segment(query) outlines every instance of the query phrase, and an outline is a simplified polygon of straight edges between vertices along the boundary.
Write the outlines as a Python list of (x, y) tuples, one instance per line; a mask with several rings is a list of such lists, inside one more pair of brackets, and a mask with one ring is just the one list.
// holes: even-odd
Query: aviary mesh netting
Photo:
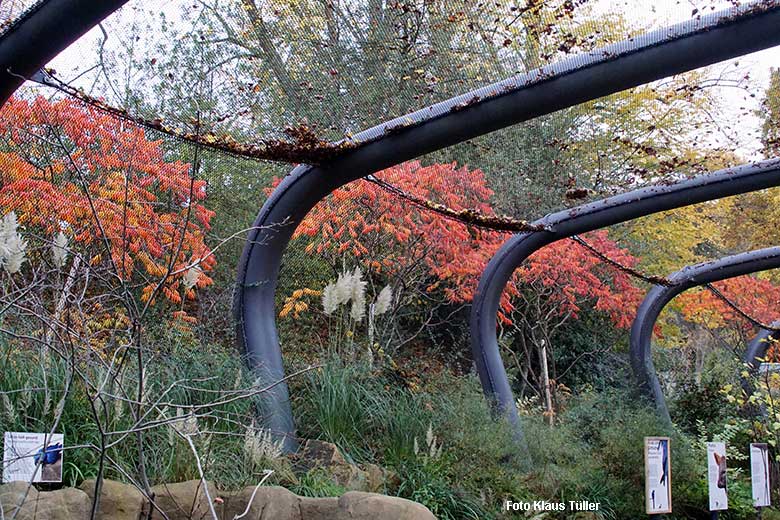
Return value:
[[(204, 367), (191, 388), (179, 389), (157, 421), (180, 424), (192, 411), (217, 433), (245, 438), (244, 428), (263, 425), (250, 408), (206, 410), (207, 397), (224, 383), (224, 372), (235, 378), (235, 396), (254, 397), (259, 393), (229, 361), (236, 343), (232, 310), (237, 264), (256, 213), (294, 164), (323, 164), (415, 123), (404, 116), (419, 109), (443, 115), (601, 57), (589, 51), (619, 42), (660, 42), (736, 7), (730, 2), (497, 1), (203, 0), (153, 2), (132, 0), (56, 58), (0, 109), (0, 264), (2, 345), (10, 354), (53, 347), (96, 381), (120, 365), (135, 363), (175, 375), (181, 367), (164, 364), (182, 355)], [(445, 369), (464, 375), (472, 371), (468, 327), (469, 306), (484, 267), (511, 234), (536, 228), (528, 223), (546, 214), (652, 184), (667, 185), (701, 173), (773, 157), (778, 149), (780, 77), (772, 68), (779, 53), (772, 49), (642, 85), (429, 153), (336, 189), (303, 220), (283, 258), (275, 311), (288, 373), (337, 358), (346, 363), (365, 363), (411, 392), (421, 391)], [(658, 214), (550, 245), (521, 266), (504, 294), (499, 312), (499, 339), (516, 393), (525, 403), (544, 397), (543, 370), (561, 392), (588, 369), (583, 359), (618, 357), (645, 290), (683, 266), (777, 243), (777, 190), (772, 189)], [(716, 290), (687, 292), (666, 312), (659, 326), (667, 363), (690, 367), (692, 338), (713, 334), (705, 343), (739, 351), (760, 325), (769, 329), (780, 304), (780, 280), (772, 273), (715, 283)], [(42, 419), (15, 417), (0, 429), (43, 427), (57, 410), (41, 397)], [(0, 2), (0, 24), (11, 27), (33, 2)], [(606, 332), (583, 352), (569, 347), (585, 324)], [(116, 461), (113, 471), (155, 480), (156, 465), (129, 468)], [(308, 409), (295, 396), (308, 380), (292, 378), (293, 408), (305, 418)], [(433, 109), (425, 108), (478, 89), (479, 93)], [(316, 426), (303, 419), (299, 436), (313, 436)], [(12, 354), (2, 356), (1, 373), (13, 370)], [(2, 395), (18, 410), (22, 393)], [(125, 404), (133, 409), (137, 398), (125, 394)], [(72, 345), (84, 346), (78, 356), (68, 354)], [(604, 378), (626, 378), (618, 369)], [(627, 48), (608, 48), (617, 57)]]
[[(212, 238), (220, 241), (248, 227), (272, 185), (272, 178), (286, 175), (288, 166), (246, 160), (260, 158), (275, 162), (322, 162), (365, 140), (351, 141), (355, 133), (385, 121), (402, 118), (388, 127), (403, 125), (403, 114), (526, 71), (565, 61), (564, 68), (581, 66), (592, 49), (679, 22), (679, 32), (730, 5), (713, 3), (648, 8), (631, 14), (599, 2), (560, 2), (555, 4), (387, 3), (347, 4), (238, 2), (226, 4), (168, 2), (159, 6), (130, 2), (60, 56), (42, 79), (50, 88), (31, 85), (16, 95), (21, 99), (40, 94), (72, 104), (74, 110), (110, 114), (120, 124), (134, 123), (181, 160), (193, 164), (193, 142), (199, 143), (199, 177), (205, 181), (208, 200), (215, 200), (215, 219), (226, 227)], [(442, 164), (418, 176), (410, 169), (376, 176), (391, 185), (356, 183), (330, 213), (346, 215), (359, 209), (361, 196), (393, 200), (393, 186), (412, 196), (396, 202), (396, 213), (413, 205), (422, 211), (435, 210), (431, 201), (450, 209), (448, 213), (415, 218), (438, 220), (457, 211), (466, 222), (513, 231), (542, 214), (665, 179), (673, 180), (745, 161), (734, 150), (745, 151), (751, 159), (760, 145), (761, 125), (742, 126), (763, 93), (750, 84), (753, 63), (749, 58), (717, 65), (643, 86), (457, 145), (420, 159), (420, 165)], [(285, 267), (297, 272), (312, 256), (286, 260)], [(464, 192), (455, 196), (445, 178), (462, 179)], [(366, 254), (340, 243), (341, 253)], [(241, 203), (228, 186), (240, 184)], [(17, 15), (24, 10), (12, 2), (10, 12)], [(351, 234), (371, 235), (354, 226)], [(507, 218), (474, 220), (496, 214)], [(235, 210), (246, 206), (241, 217)]]

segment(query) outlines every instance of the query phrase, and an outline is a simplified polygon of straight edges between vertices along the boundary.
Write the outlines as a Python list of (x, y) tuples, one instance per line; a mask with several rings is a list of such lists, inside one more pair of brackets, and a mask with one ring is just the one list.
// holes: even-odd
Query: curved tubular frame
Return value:
[[(745, 353), (742, 360), (747, 364), (751, 370), (757, 370), (762, 360), (766, 355), (771, 341), (780, 341), (780, 332), (761, 329), (755, 337), (749, 342)], [(776, 328), (780, 327), (780, 321), (776, 321), (771, 324), (771, 327)]]
[[(657, 411), (664, 421), (671, 425), (671, 420), (662, 389), (654, 368), (651, 350), (652, 334), (658, 317), (665, 307), (674, 297), (690, 288), (734, 277), (780, 267), (780, 247), (773, 247), (730, 256), (714, 261), (688, 266), (668, 277), (674, 285), (666, 287), (656, 286), (649, 291), (639, 308), (630, 333), (630, 354), (631, 364), (640, 388), (654, 400)], [(761, 334), (749, 344), (744, 360), (752, 364), (757, 356), (762, 356), (766, 351), (768, 343), (759, 341), (762, 335)]]
[[(284, 439), (284, 448), (293, 451), (297, 446), (275, 317), (275, 293), (283, 254), (297, 225), (320, 200), (342, 185), (413, 158), (530, 119), (658, 79), (780, 44), (780, 8), (772, 1), (705, 16), (688, 23), (663, 29), (497, 83), (396, 119), (360, 133), (353, 138), (356, 148), (322, 166), (298, 166), (282, 181), (261, 209), (248, 236), (238, 270), (234, 307), (238, 343), (252, 369), (264, 382), (277, 383), (266, 395), (265, 426)], [(495, 313), (502, 288), (522, 255), (507, 256), (507, 248), (496, 257), (512, 264), (505, 277), (494, 261), (483, 279), (472, 322), (475, 357), (485, 392), (516, 416), (511, 393), (495, 339)], [(737, 178), (764, 179), (756, 183), (726, 182), (734, 194), (776, 184), (773, 175), (763, 167)], [(629, 196), (622, 199), (619, 221), (666, 209), (637, 202), (630, 211), (627, 206), (634, 201)], [(555, 233), (524, 235), (508, 244), (537, 242), (537, 248), (554, 239)], [(702, 200), (715, 199), (731, 174), (726, 172)], [(595, 215), (585, 229), (592, 229), (613, 223), (607, 218)], [(676, 198), (668, 207), (685, 205), (687, 194)], [(665, 188), (650, 188), (648, 194)], [(759, 170), (765, 175), (753, 176)]]
[[(773, 341), (780, 341), (780, 333), (776, 330), (768, 330), (762, 328), (753, 339), (749, 342), (743, 357), (743, 361), (748, 367), (749, 372), (755, 374), (758, 370), (770, 347)], [(742, 387), (745, 393), (749, 395), (753, 393), (754, 389), (753, 383), (748, 378), (740, 377)], [(776, 321), (770, 324), (773, 329), (778, 329), (780, 326), (780, 321)]]
[(500, 411), (506, 414), (520, 433), (519, 421), (511, 389), (501, 358), (496, 333), (496, 318), (502, 293), (508, 281), (518, 266), (535, 251), (557, 240), (667, 210), (747, 192), (780, 185), (780, 159), (722, 170), (699, 176), (676, 185), (649, 187), (549, 215), (533, 223), (546, 227), (547, 231), (523, 233), (512, 237), (493, 257), (483, 273), (472, 307), (471, 330), (473, 351), (480, 374), (487, 374), (481, 379), (486, 394), (495, 396)]
[(0, 107), (22, 83), (78, 38), (128, 1), (126, 0), (44, 0), (34, 6), (0, 34)]

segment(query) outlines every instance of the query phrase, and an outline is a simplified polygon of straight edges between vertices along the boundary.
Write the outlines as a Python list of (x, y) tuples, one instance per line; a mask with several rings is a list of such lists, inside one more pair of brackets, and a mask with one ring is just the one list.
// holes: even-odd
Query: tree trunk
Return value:
[(81, 256), (74, 255), (71, 267), (64, 282), (62, 290), (55, 306), (51, 325), (47, 330), (44, 339), (44, 347), (47, 351), (51, 346), (53, 340), (55, 328), (57, 325), (63, 312), (72, 288), (76, 280), (78, 271), (81, 263)]
[(540, 356), (541, 374), (542, 384), (545, 401), (545, 411), (548, 418), (548, 422), (552, 427), (554, 420), (554, 412), (552, 398), (552, 394), (550, 385), (549, 372), (547, 360), (547, 352), (544, 340), (541, 343)]

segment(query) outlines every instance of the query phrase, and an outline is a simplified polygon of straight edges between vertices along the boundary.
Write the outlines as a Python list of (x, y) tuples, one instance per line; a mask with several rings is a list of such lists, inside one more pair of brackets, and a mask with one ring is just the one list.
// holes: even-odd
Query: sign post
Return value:
[(770, 477), (768, 447), (766, 443), (752, 443), (750, 446), (750, 460), (752, 491), (753, 505), (757, 509), (758, 517), (761, 518), (761, 508), (771, 506), (770, 489)]
[(726, 461), (726, 447), (724, 442), (708, 442), (707, 447), (708, 475), (709, 501), (709, 509), (712, 513), (711, 519), (718, 519), (718, 511), (727, 510), (728, 508)]
[(650, 515), (672, 513), (671, 500), (671, 466), (670, 437), (645, 437), (644, 442), (645, 477), (645, 491), (646, 513)]
[(18, 432), (4, 432), (3, 467), (2, 481), (6, 483), (14, 481), (21, 481), (31, 483), (62, 483), (63, 452), (64, 434), (57, 434)]

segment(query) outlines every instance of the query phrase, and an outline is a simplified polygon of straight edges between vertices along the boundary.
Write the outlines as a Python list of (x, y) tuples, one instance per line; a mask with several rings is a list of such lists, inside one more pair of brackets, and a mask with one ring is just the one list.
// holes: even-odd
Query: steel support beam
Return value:
[[(673, 298), (687, 289), (743, 275), (780, 267), (780, 246), (763, 249), (726, 257), (718, 260), (686, 267), (667, 277), (674, 285), (665, 287), (656, 286), (649, 291), (639, 308), (630, 333), (630, 358), (632, 367), (640, 389), (652, 399), (661, 418), (670, 425), (671, 420), (662, 389), (654, 368), (651, 351), (652, 335), (657, 319), (665, 307)], [(745, 361), (753, 364), (756, 358), (765, 354), (768, 343), (760, 341), (761, 333), (758, 338), (750, 343), (745, 354)]]
[[(776, 330), (769, 330), (762, 328), (753, 339), (749, 342), (743, 357), (743, 362), (747, 365), (748, 371), (751, 375), (757, 374), (761, 364), (773, 342), (780, 341), (780, 333)], [(753, 382), (748, 378), (740, 376), (741, 386), (746, 395), (751, 395), (754, 390)], [(772, 329), (776, 329), (780, 328), (780, 321), (776, 321), (770, 324)], [(760, 406), (759, 409), (765, 409), (765, 406)]]
[(485, 392), (494, 396), (499, 407), (520, 430), (518, 417), (511, 388), (500, 355), (496, 334), (496, 319), (502, 292), (517, 267), (535, 251), (557, 240), (667, 210), (738, 194), (780, 185), (780, 160), (772, 160), (706, 174), (675, 185), (649, 187), (556, 213), (539, 220), (533, 224), (545, 226), (549, 231), (518, 234), (505, 244), (490, 261), (483, 274), (472, 306), (471, 329), (473, 348)]
[[(780, 7), (773, 1), (741, 6), (725, 12), (706, 15), (686, 23), (653, 32), (502, 81), (374, 127), (353, 137), (357, 148), (324, 165), (297, 167), (283, 180), (263, 206), (248, 235), (238, 271), (234, 306), (238, 343), (249, 364), (266, 382), (283, 381), (284, 371), (275, 318), (275, 295), (282, 256), (297, 225), (320, 200), (342, 185), (394, 165), (508, 126), (652, 81), (780, 44)], [(541, 246), (565, 235), (571, 216), (562, 223), (561, 231), (516, 237), (508, 243), (485, 274), (474, 307), (472, 325), (475, 359), (486, 394), (517, 420), (512, 396), (495, 339), (495, 315), (500, 294), (512, 271), (526, 256), (514, 253), (521, 242), (523, 247)], [(714, 189), (704, 188), (697, 193), (708, 193), (701, 201), (777, 184), (774, 165), (738, 170), (736, 177), (750, 181), (731, 181), (731, 172), (715, 174)], [(285, 449), (294, 451), (296, 444), (287, 386), (282, 382), (270, 391), (265, 426), (285, 438)], [(602, 213), (594, 211), (584, 228), (593, 229), (612, 223), (606, 215), (626, 215), (613, 218), (616, 222), (659, 211), (667, 208), (632, 200), (632, 194), (620, 199), (619, 211)], [(686, 196), (669, 193), (665, 199), (668, 208), (688, 204)], [(666, 188), (650, 188), (648, 194)], [(717, 194), (724, 186), (728, 193)], [(702, 186), (710, 181), (698, 179)]]
[(21, 84), (82, 35), (124, 4), (128, 0), (46, 0), (34, 6), (0, 34), (0, 107)]
[[(755, 337), (749, 342), (745, 353), (743, 357), (743, 362), (747, 364), (752, 371), (756, 371), (765, 357), (772, 341), (780, 341), (780, 332), (772, 331), (765, 329), (761, 329)], [(780, 328), (780, 321), (776, 321), (771, 324), (771, 328)]]

